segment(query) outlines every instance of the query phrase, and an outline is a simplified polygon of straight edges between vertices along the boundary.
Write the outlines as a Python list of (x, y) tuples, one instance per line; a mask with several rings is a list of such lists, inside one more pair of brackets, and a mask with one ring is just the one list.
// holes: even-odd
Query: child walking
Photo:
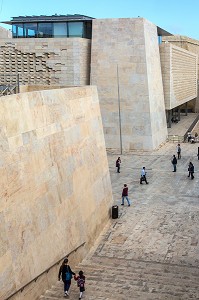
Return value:
[(79, 276), (76, 276), (75, 274), (74, 278), (77, 282), (77, 286), (79, 287), (80, 292), (79, 299), (82, 299), (83, 292), (85, 291), (85, 276), (83, 275), (83, 271), (79, 271)]

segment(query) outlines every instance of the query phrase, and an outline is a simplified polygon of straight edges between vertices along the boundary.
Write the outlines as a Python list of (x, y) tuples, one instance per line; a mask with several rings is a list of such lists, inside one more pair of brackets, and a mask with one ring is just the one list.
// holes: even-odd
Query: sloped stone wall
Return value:
[[(85, 255), (109, 219), (109, 209), (112, 202), (112, 194), (102, 126), (97, 91), (95, 87), (84, 87), (32, 92), (2, 97), (0, 101), (0, 233), (1, 240), (0, 247), (0, 282), (2, 283), (0, 291), (0, 299), (4, 299), (82, 243), (86, 242), (82, 255)], [(29, 293), (24, 298), (23, 293), (19, 293), (16, 299), (37, 299), (37, 293), (39, 289), (35, 289), (33, 294)], [(37, 282), (44, 291), (47, 287), (46, 280), (41, 279)], [(76, 263), (80, 259), (76, 253)], [(57, 276), (52, 278), (54, 282)]]
[[(106, 147), (112, 150), (119, 150), (121, 144), (124, 151), (135, 150), (151, 150), (157, 147), (166, 140), (167, 131), (166, 124), (164, 100), (161, 71), (158, 42), (157, 27), (153, 24), (142, 18), (130, 18), (122, 19), (93, 19), (92, 55), (91, 60), (91, 83), (98, 87), (100, 105), (104, 129), (104, 133), (106, 142)], [(121, 135), (122, 137), (120, 141), (120, 123), (121, 125)], [(119, 108), (121, 113), (119, 119)]]

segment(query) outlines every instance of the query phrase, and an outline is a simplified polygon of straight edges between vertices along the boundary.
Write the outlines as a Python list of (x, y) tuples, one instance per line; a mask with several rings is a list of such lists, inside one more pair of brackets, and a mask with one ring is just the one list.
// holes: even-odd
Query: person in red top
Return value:
[(121, 205), (124, 205), (124, 198), (126, 198), (128, 205), (129, 206), (130, 206), (130, 202), (128, 198), (128, 189), (127, 184), (124, 184), (124, 187), (122, 193), (122, 201)]
[(77, 282), (77, 286), (79, 287), (80, 292), (79, 299), (81, 299), (84, 291), (85, 291), (85, 277), (83, 273), (83, 271), (79, 271), (79, 276), (76, 276), (75, 274), (74, 278)]

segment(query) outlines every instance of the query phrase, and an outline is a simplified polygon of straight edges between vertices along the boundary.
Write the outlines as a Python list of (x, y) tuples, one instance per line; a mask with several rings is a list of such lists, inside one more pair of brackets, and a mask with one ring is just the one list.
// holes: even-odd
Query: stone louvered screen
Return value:
[(166, 42), (160, 45), (160, 53), (162, 74), (164, 91), (165, 104), (165, 108), (169, 110), (193, 99), (197, 96), (197, 55), (189, 51), (185, 50), (170, 43)]
[(196, 56), (191, 53), (185, 52), (178, 48), (176, 48), (172, 47), (172, 59), (171, 64), (173, 80), (173, 89), (176, 100), (181, 102), (182, 101), (192, 96), (193, 98), (196, 97), (197, 89), (197, 81)]
[(85, 85), (89, 84), (90, 70), (90, 40), (79, 38), (62, 38), (58, 39), (1, 39), (0, 44), (0, 78), (1, 84), (10, 84), (17, 81), (15, 77), (9, 75), (19, 74), (19, 83), (23, 85), (32, 85), (36, 84), (45, 85), (67, 85), (72, 86)]

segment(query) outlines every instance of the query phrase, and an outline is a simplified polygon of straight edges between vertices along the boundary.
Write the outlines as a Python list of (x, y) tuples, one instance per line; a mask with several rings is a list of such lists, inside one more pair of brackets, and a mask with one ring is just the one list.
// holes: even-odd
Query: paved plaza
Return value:
[[(84, 269), (87, 278), (84, 299), (124, 300), (133, 299), (147, 300), (152, 299), (167, 300), (176, 300), (199, 299), (199, 246), (198, 242), (199, 224), (199, 164), (197, 153), (199, 144), (182, 143), (182, 156), (177, 165), (177, 172), (173, 173), (173, 167), (171, 163), (172, 154), (176, 154), (176, 143), (167, 143), (158, 150), (149, 153), (145, 152), (122, 155), (108, 154), (113, 193), (114, 204), (119, 206), (119, 219), (113, 219), (101, 236), (98, 242), (88, 256), (76, 269)], [(42, 299), (59, 299), (63, 297), (62, 283), (58, 282), (52, 291), (48, 291)], [(121, 206), (121, 194), (124, 182), (129, 186), (129, 197), (131, 201), (131, 206)], [(140, 173), (142, 166), (146, 167), (149, 184), (139, 184)], [(195, 180), (188, 179), (188, 164), (191, 160), (195, 167)], [(121, 173), (116, 173), (115, 160), (121, 155)], [(71, 290), (70, 299), (78, 299), (78, 289), (73, 286)]]

